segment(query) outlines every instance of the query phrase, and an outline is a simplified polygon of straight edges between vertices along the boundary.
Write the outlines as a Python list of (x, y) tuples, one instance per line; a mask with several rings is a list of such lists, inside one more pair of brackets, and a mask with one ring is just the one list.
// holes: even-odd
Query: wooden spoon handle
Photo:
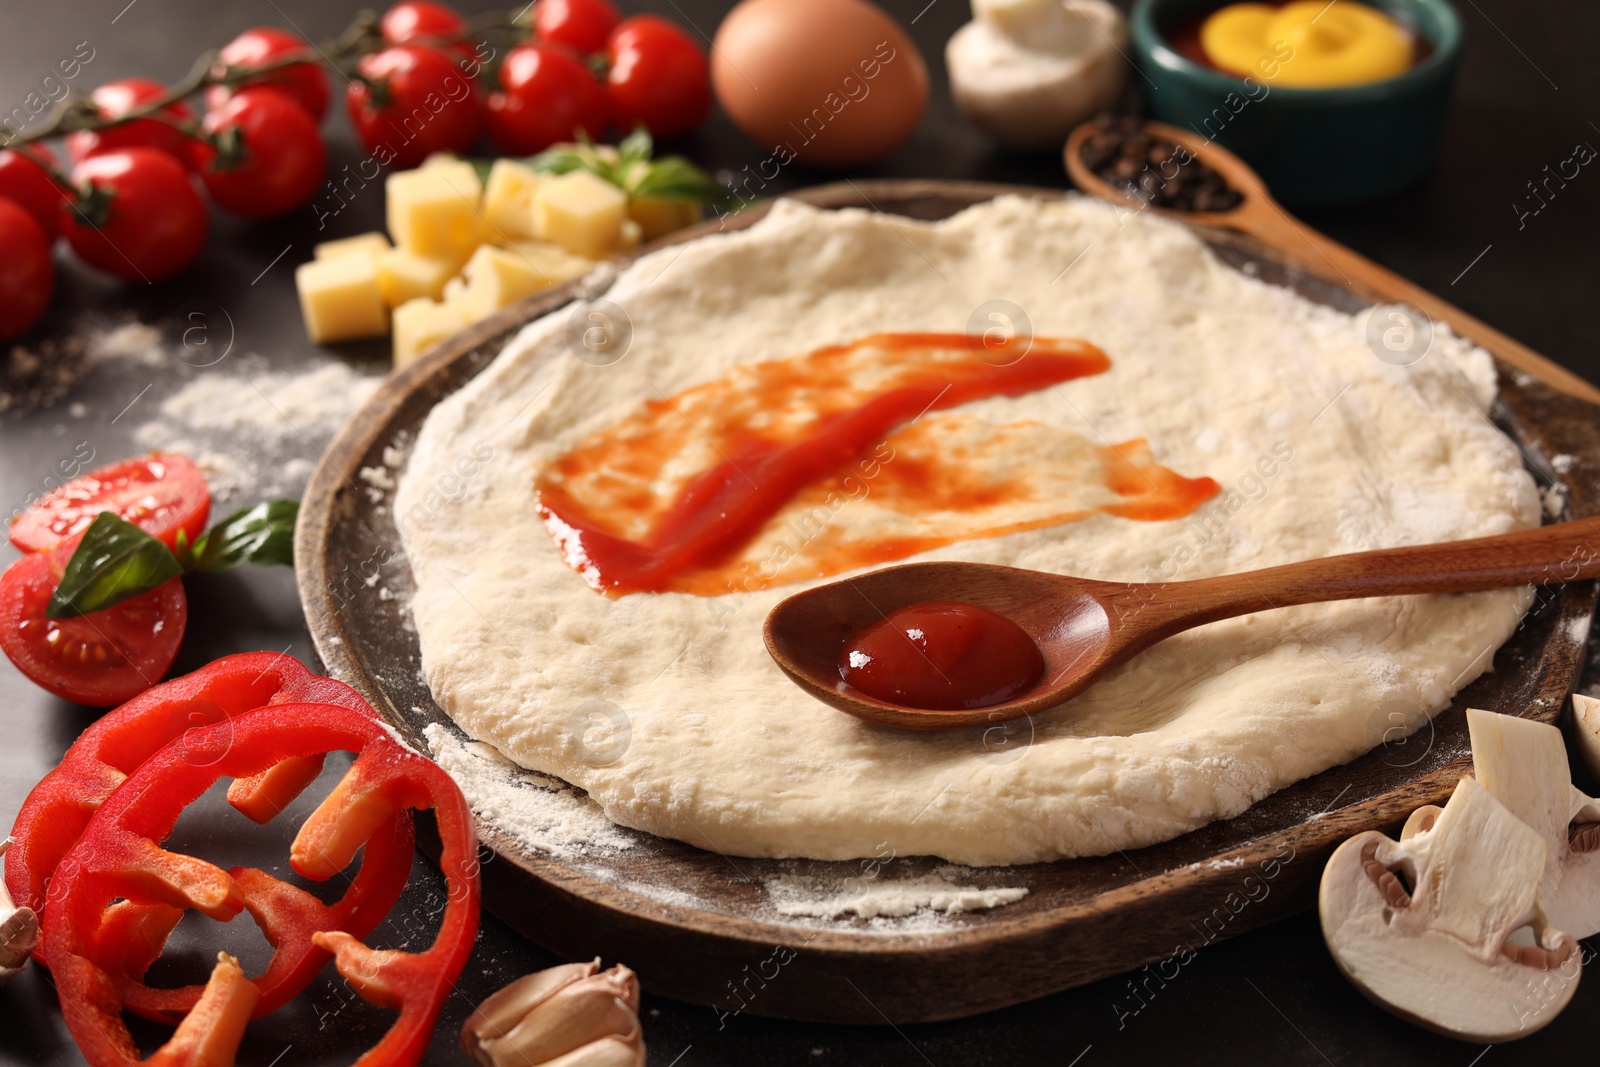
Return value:
[(1491, 537), (1357, 553), (1164, 586), (1131, 587), (1131, 595), (1150, 604), (1157, 597), (1172, 604), (1170, 618), (1177, 628), (1297, 604), (1394, 595), (1466, 592), (1531, 585), (1555, 584), (1600, 577), (1600, 519), (1588, 518)]
[(1312, 269), (1331, 278), (1336, 275), (1349, 284), (1417, 308), (1435, 322), (1446, 323), (1456, 333), (1487, 349), (1505, 362), (1545, 381), (1556, 389), (1600, 405), (1600, 388), (1438, 297), (1289, 216), (1276, 202), (1264, 196), (1253, 200), (1231, 220), (1244, 231), (1307, 262)]

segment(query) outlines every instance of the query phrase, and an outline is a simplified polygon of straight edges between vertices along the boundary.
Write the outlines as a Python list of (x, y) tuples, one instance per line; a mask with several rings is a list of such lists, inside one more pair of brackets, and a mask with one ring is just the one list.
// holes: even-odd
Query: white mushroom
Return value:
[(1482, 786), (1543, 839), (1547, 850), (1539, 893), (1539, 904), (1547, 922), (1579, 939), (1600, 932), (1600, 804), (1573, 786), (1562, 732), (1557, 727), (1531, 720), (1470, 708), (1467, 713), (1476, 778)]
[[(0, 882), (0, 983), (3, 983), (21, 970), (38, 940), (38, 919), (33, 909), (27, 907), (17, 908), (2, 880)], [(8, 836), (0, 844), (0, 858), (14, 841)]]
[(1573, 731), (1578, 752), (1593, 775), (1600, 776), (1600, 699), (1580, 694), (1573, 694)]
[(1115, 104), (1127, 77), (1126, 24), (1121, 12), (1105, 0), (972, 0), (974, 20), (957, 30), (945, 47), (953, 100), (961, 113), (1002, 145), (1019, 150), (1060, 149), (1073, 127)]
[(1319, 909), (1325, 940), (1339, 968), (1354, 985), (1381, 1007), (1436, 1032), (1477, 1042), (1502, 1042), (1532, 1033), (1552, 1020), (1573, 997), (1581, 971), (1581, 957), (1572, 936), (1546, 923), (1536, 903), (1547, 855), (1545, 840), (1474, 779), (1465, 777), (1427, 830), (1414, 823), (1412, 835), (1399, 843), (1374, 830), (1361, 833), (1342, 844), (1330, 859), (1320, 884)]

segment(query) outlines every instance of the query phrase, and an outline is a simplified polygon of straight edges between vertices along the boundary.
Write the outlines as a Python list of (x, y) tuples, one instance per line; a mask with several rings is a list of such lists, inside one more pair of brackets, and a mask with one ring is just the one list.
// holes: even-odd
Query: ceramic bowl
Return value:
[(1130, 16), (1131, 40), (1150, 117), (1197, 132), (1239, 154), (1261, 175), (1276, 198), (1295, 207), (1312, 208), (1371, 201), (1415, 182), (1428, 170), (1434, 158), (1462, 50), (1462, 27), (1456, 11), (1446, 0), (1366, 0), (1404, 23), (1426, 43), (1423, 59), (1398, 76), (1364, 85), (1321, 89), (1275, 87), (1267, 77), (1237, 77), (1201, 64), (1181, 53), (1173, 42), (1187, 24), (1222, 5), (1216, 0), (1137, 0)]

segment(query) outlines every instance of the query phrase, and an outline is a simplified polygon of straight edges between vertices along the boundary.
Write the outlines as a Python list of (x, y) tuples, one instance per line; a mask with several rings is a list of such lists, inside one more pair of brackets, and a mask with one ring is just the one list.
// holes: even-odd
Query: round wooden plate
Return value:
[[(625, 960), (653, 992), (738, 1013), (838, 1022), (928, 1021), (979, 1013), (1183, 954), (1312, 906), (1324, 859), (1339, 842), (1362, 829), (1394, 829), (1419, 805), (1443, 802), (1470, 762), (1463, 710), (1470, 705), (1556, 722), (1578, 674), (1597, 593), (1590, 583), (1544, 589), (1516, 635), (1496, 654), (1493, 669), (1468, 687), (1430, 726), (1272, 795), (1236, 818), (1134, 853), (976, 872), (973, 880), (1029, 889), (1016, 904), (901, 925), (858, 919), (828, 920), (785, 916), (774, 907), (764, 883), (778, 875), (902, 879), (931, 872), (939, 860), (900, 856), (871, 864), (734, 859), (632, 831), (630, 849), (557, 858), (528, 848), (491, 820), (478, 827), (492, 856), (482, 869), (486, 906), (514, 928), (564, 957)], [(353, 685), (421, 749), (421, 730), (434, 722), (453, 728), (421, 678), (418, 639), (403, 612), (412, 583), (391, 514), (367, 492), (359, 469), (383, 465), (385, 448), (414, 434), (434, 405), (482, 370), (521, 326), (568, 303), (585, 283), (579, 281), (531, 298), (464, 332), (386, 381), (330, 446), (307, 487), (296, 542), (299, 587), (311, 635), (329, 673)], [(1541, 485), (1565, 484), (1569, 518), (1600, 512), (1600, 431), (1595, 409), (1502, 365), (1502, 392), (1492, 417), (1519, 445)], [(884, 181), (819, 186), (796, 197), (824, 208), (864, 207), (919, 219), (940, 219), (1004, 192), (1058, 199), (1062, 191), (967, 183)], [(1325, 304), (1351, 312), (1386, 298), (1333, 284), (1249, 237), (1196, 228), (1224, 261)], [(673, 235), (668, 244), (755, 222), (761, 206)]]

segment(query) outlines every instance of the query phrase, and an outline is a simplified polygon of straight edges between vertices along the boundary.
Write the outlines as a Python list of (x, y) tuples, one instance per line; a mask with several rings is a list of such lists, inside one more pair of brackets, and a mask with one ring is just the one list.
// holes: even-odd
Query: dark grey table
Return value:
[[(1314, 914), (1204, 949), (1171, 980), (1132, 974), (973, 1019), (927, 1026), (851, 1028), (776, 1022), (747, 1015), (722, 1020), (710, 1009), (647, 997), (645, 1020), (652, 1064), (1071, 1064), (1187, 1062), (1402, 1064), (1593, 1063), (1600, 980), (1590, 979), (1558, 1022), (1518, 1045), (1488, 1050), (1431, 1036), (1372, 1007), (1339, 977), (1321, 942)], [(1310, 222), (1593, 380), (1600, 377), (1594, 295), (1600, 288), (1600, 175), (1583, 171), (1537, 215), (1517, 221), (1526, 185), (1584, 141), (1600, 146), (1599, 7), (1579, 1), (1462, 0), (1470, 44), (1440, 162), (1424, 184), (1375, 205), (1310, 216)], [(58, 296), (46, 325), (27, 345), (48, 379), (76, 381), (50, 407), (0, 414), (0, 501), (8, 515), (82, 444), (106, 461), (137, 450), (137, 428), (231, 342), (229, 373), (284, 373), (335, 359), (370, 375), (384, 366), (384, 343), (319, 349), (305, 340), (290, 277), (314, 241), (381, 226), (381, 195), (358, 195), (320, 234), (310, 212), (255, 226), (219, 217), (203, 260), (179, 278), (144, 291), (124, 288), (63, 263)], [(0, 107), (11, 109), (83, 41), (94, 51), (79, 86), (135, 74), (175, 81), (197, 54), (253, 24), (293, 25), (312, 38), (333, 35), (355, 13), (356, 3), (331, 0), (58, 0), (5, 6), (0, 44)], [(887, 6), (911, 29), (935, 76), (931, 107), (914, 139), (887, 160), (850, 176), (959, 178), (1065, 186), (1058, 159), (1010, 156), (990, 148), (955, 116), (944, 89), (942, 42), (969, 15), (965, 0), (890, 0)], [(262, 572), (193, 580), (189, 634), (176, 670), (190, 670), (224, 653), (265, 648), (312, 659), (290, 574)], [(279, 1067), (348, 1063), (387, 1026), (389, 1016), (356, 1000), (329, 968), (293, 1006), (253, 1026), (240, 1062)], [(24, 795), (95, 715), (44, 695), (0, 661), (0, 823), (8, 825)], [(46, 972), (31, 968), (0, 991), (0, 1060), (20, 1064), (79, 1064)], [(472, 1004), (507, 980), (557, 961), (486, 916), (480, 941), (441, 1022), (428, 1062), (461, 1063), (454, 1036)], [(213, 802), (184, 817), (177, 842), (223, 862), (280, 863), (289, 829), (255, 830)], [(296, 493), (322, 441), (310, 432), (272, 451), (245, 433), (233, 445), (241, 503), (273, 487)], [(159, 965), (168, 982), (204, 973), (200, 943), (221, 940), (251, 963), (266, 949), (246, 919), (222, 928), (192, 916), (179, 928), (177, 960)], [(161, 358), (110, 358), (88, 367), (78, 350), (81, 337), (134, 315), (161, 326), (168, 348)], [(709, 167), (736, 171), (765, 157), (720, 114), (674, 147)], [(413, 883), (376, 942), (390, 946), (423, 936), (441, 884), (437, 872), (419, 860)], [(627, 11), (656, 10), (711, 34), (727, 4), (708, 0), (622, 0)], [(334, 169), (360, 157), (338, 104), (328, 129)], [(773, 183), (773, 191), (836, 177), (791, 166)], [(138, 1025), (140, 1040), (153, 1043), (163, 1031)]]

